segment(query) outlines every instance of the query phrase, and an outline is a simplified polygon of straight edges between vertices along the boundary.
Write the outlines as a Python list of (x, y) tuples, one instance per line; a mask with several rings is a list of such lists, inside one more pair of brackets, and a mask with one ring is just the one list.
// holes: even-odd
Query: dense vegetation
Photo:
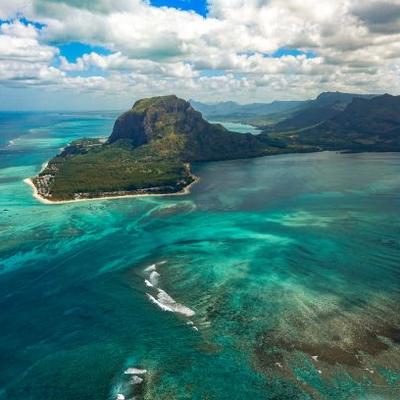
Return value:
[(229, 131), (219, 124), (212, 124), (203, 119), (201, 114), (193, 109), (190, 103), (175, 96), (164, 96), (140, 100), (136, 102), (133, 108), (119, 117), (116, 122), (108, 143), (113, 144), (123, 139), (134, 147), (152, 143), (152, 148), (157, 147), (157, 151), (162, 153), (164, 158), (171, 154), (171, 146), (174, 147), (174, 156), (185, 162), (217, 160), (251, 157), (262, 155), (265, 153), (268, 140), (266, 137), (257, 137), (250, 134), (242, 135)]
[(269, 135), (287, 143), (319, 146), (321, 149), (330, 150), (369, 151), (400, 151), (400, 96), (385, 95), (371, 98), (355, 98), (341, 111), (327, 118), (327, 114), (321, 113), (322, 121), (316, 125), (292, 131), (288, 134), (276, 128), (276, 133)]
[(338, 115), (355, 99), (362, 98), (368, 99), (374, 97), (374, 95), (361, 95), (336, 92), (323, 92), (314, 100), (305, 102), (295, 110), (289, 114), (287, 114), (271, 127), (270, 131), (279, 132), (298, 130), (314, 126)]
[[(116, 146), (104, 146), (82, 153), (76, 153), (72, 156), (64, 153), (54, 158), (40, 176), (46, 176), (53, 171), (56, 171), (51, 183), (50, 196), (53, 200), (71, 199), (79, 197), (93, 197), (123, 194), (130, 192), (136, 192), (140, 193), (140, 189), (147, 189), (146, 192), (165, 193), (178, 191), (193, 181), (186, 166), (177, 160), (170, 158), (154, 157), (148, 148), (131, 149), (122, 145)], [(76, 148), (73, 142), (70, 147)]]

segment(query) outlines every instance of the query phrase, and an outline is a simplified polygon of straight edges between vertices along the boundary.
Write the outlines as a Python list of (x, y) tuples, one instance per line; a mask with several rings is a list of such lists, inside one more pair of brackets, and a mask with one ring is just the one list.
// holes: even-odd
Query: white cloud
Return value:
[(32, 25), (25, 25), (17, 21), (7, 23), (0, 24), (0, 82), (13, 86), (17, 86), (33, 84), (48, 84), (50, 81), (55, 83), (63, 74), (51, 65), (53, 61), (59, 52), (57, 48), (40, 43), (38, 38), (39, 34), (36, 28)]
[[(0, 34), (0, 80), (3, 85), (41, 85), (73, 90), (104, 91), (118, 96), (128, 92), (136, 96), (169, 92), (205, 99), (233, 98), (241, 101), (270, 100), (277, 98), (292, 98), (311, 97), (323, 90), (336, 90), (400, 93), (400, 0), (209, 0), (209, 15), (205, 18), (192, 12), (150, 6), (148, 1), (132, 0), (3, 0), (0, 5), (0, 15), (4, 20), (18, 14), (45, 25), (42, 29), (16, 22), (2, 24)], [(65, 43), (76, 41), (107, 48), (112, 53), (104, 56), (95, 51), (82, 55), (72, 63), (59, 54), (55, 43)], [(270, 55), (280, 48), (312, 51), (316, 57), (310, 58), (300, 53), (275, 58)]]
[(0, 7), (0, 19), (5, 20), (10, 18), (14, 18), (17, 14), (28, 15), (32, 15), (32, 7), (33, 5), (32, 0), (1, 0)]

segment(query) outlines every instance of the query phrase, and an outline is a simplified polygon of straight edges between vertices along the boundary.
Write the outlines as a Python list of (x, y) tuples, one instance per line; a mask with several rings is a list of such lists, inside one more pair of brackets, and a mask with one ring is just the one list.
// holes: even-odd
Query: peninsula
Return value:
[[(279, 129), (280, 125), (267, 129), (261, 135), (243, 134), (229, 131), (220, 124), (212, 124), (203, 119), (202, 114), (194, 109), (190, 103), (173, 95), (149, 98), (137, 101), (131, 109), (116, 119), (112, 133), (106, 141), (98, 139), (83, 139), (72, 142), (58, 155), (51, 159), (42, 171), (28, 182), (35, 188), (36, 196), (49, 202), (56, 202), (120, 196), (177, 194), (184, 193), (196, 179), (191, 172), (191, 162), (229, 160), (287, 153), (330, 150), (365, 151), (400, 151), (400, 96), (385, 95), (369, 98), (354, 98), (342, 109), (311, 125), (295, 129)], [(309, 108), (296, 110), (296, 119), (309, 112)]]
[(272, 145), (274, 141), (266, 135), (239, 134), (229, 131), (219, 124), (212, 124), (203, 119), (201, 114), (193, 109), (189, 102), (172, 95), (138, 100), (132, 109), (124, 113), (116, 120), (113, 131), (106, 142), (96, 139), (83, 139), (72, 142), (58, 155), (49, 161), (45, 168), (31, 180), (40, 198), (55, 202), (60, 201), (132, 195), (180, 193), (195, 181), (190, 169), (190, 162), (226, 160), (253, 157), (279, 153), (280, 149)]

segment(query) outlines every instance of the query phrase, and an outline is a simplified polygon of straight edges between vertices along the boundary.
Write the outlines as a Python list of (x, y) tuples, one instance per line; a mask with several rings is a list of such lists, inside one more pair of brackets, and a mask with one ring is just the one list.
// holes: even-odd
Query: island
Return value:
[[(354, 98), (341, 110), (332, 115), (327, 112), (327, 119), (315, 124), (297, 129), (267, 129), (259, 135), (243, 134), (229, 131), (220, 124), (211, 124), (186, 101), (174, 95), (141, 99), (128, 111), (119, 116), (108, 139), (81, 139), (73, 142), (63, 149), (60, 154), (51, 159), (39, 175), (26, 181), (34, 188), (36, 197), (44, 201), (53, 203), (89, 199), (128, 196), (185, 194), (197, 178), (191, 173), (191, 163), (196, 162), (231, 160), (288, 153), (311, 152), (326, 150), (365, 151), (400, 151), (400, 96), (387, 95), (364, 98)], [(297, 110), (298, 114), (310, 112), (306, 110)]]

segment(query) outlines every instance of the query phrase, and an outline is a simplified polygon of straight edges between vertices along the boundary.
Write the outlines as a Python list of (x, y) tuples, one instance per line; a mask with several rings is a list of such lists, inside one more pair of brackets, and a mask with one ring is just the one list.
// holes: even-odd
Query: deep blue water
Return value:
[(0, 325), (0, 398), (7, 400), (93, 400), (125, 398), (166, 399), (263, 399), (394, 400), (400, 398), (399, 308), (400, 280), (400, 154), (345, 154), (327, 153), (292, 155), (195, 165), (193, 170), (201, 178), (190, 195), (103, 200), (57, 205), (44, 205), (35, 200), (23, 179), (37, 173), (43, 164), (68, 142), (81, 136), (108, 136), (116, 115), (100, 113), (76, 114), (4, 114), (0, 114)]

